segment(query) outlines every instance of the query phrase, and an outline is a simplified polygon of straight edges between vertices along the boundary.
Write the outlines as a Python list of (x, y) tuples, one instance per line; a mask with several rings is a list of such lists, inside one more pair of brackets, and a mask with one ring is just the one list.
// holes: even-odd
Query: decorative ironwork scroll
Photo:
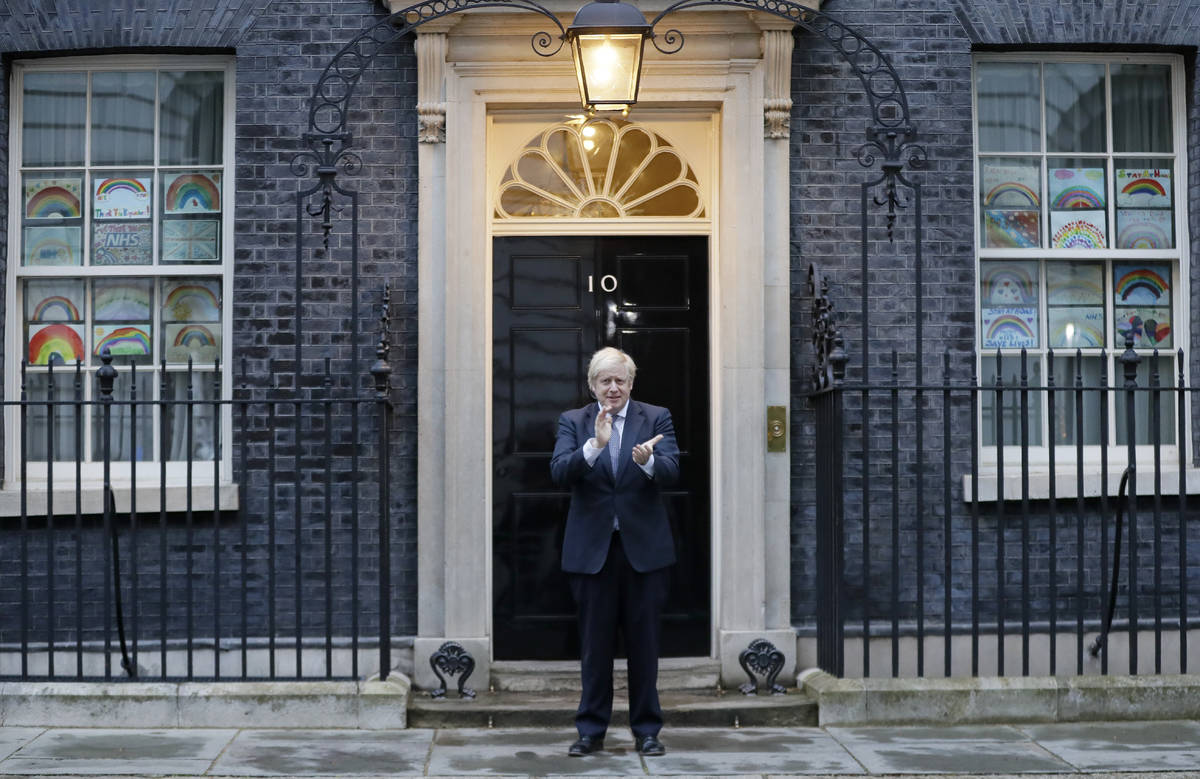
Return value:
[(476, 697), (475, 691), (465, 686), (467, 680), (474, 671), (476, 664), (474, 659), (461, 644), (451, 641), (446, 641), (430, 657), (430, 665), (439, 682), (438, 687), (429, 694), (433, 698), (443, 698), (446, 692), (446, 677), (458, 677), (457, 687), (460, 697), (472, 699)]
[(845, 351), (843, 337), (835, 325), (834, 307), (829, 295), (828, 278), (820, 277), (815, 264), (810, 264), (808, 272), (807, 292), (812, 301), (811, 324), (811, 338), (816, 360), (811, 368), (809, 392), (815, 393), (830, 389), (844, 379), (848, 357)]
[(758, 676), (764, 677), (764, 687), (774, 695), (786, 694), (785, 688), (775, 682), (785, 662), (784, 654), (767, 639), (759, 638), (751, 642), (748, 647), (739, 654), (739, 663), (748, 676), (750, 680), (739, 687), (739, 691), (746, 695), (756, 695), (759, 687)]

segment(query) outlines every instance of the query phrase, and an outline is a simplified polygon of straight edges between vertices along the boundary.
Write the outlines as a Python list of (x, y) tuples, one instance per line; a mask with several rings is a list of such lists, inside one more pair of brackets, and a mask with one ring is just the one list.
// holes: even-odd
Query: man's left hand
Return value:
[(655, 437), (633, 447), (632, 456), (634, 462), (640, 466), (645, 465), (653, 452), (654, 446), (663, 439), (663, 434), (655, 435)]

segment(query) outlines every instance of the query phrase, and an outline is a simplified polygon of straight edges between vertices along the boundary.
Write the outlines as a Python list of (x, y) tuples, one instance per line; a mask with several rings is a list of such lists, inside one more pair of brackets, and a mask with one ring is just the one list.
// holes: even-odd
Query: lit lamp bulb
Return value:
[(582, 103), (589, 111), (625, 111), (637, 101), (643, 45), (651, 30), (640, 10), (620, 0), (593, 0), (578, 11), (566, 35), (574, 56)]

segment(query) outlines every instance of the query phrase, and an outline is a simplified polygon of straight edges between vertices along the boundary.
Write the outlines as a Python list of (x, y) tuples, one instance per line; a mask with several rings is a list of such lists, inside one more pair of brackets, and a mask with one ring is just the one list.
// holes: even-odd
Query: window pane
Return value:
[(1053, 349), (1101, 348), (1105, 346), (1104, 273), (1104, 264), (1100, 262), (1062, 261), (1047, 261), (1046, 266), (1046, 281), (1048, 344)]
[(92, 74), (92, 165), (154, 164), (154, 122), (155, 76), (153, 72), (114, 72)]
[[(137, 371), (136, 381), (131, 381), (130, 370), (119, 370), (114, 382), (113, 395), (115, 402), (108, 406), (110, 413), (109, 421), (111, 449), (110, 457), (115, 461), (130, 460), (144, 461), (153, 459), (153, 370)], [(92, 425), (93, 459), (100, 462), (105, 456), (103, 444), (104, 406), (97, 404), (92, 406)], [(93, 384), (93, 396), (99, 397), (94, 373), (89, 377)], [(129, 358), (114, 359), (114, 365), (129, 365)], [(136, 398), (131, 392), (136, 383)], [(133, 403), (136, 399), (136, 409)]]
[[(1137, 386), (1145, 388), (1155, 386), (1151, 371), (1157, 365), (1157, 386), (1165, 388), (1159, 391), (1138, 390), (1133, 392), (1134, 418), (1135, 423), (1134, 440), (1136, 445), (1154, 444), (1153, 414), (1157, 411), (1159, 422), (1159, 443), (1175, 443), (1174, 413), (1177, 402), (1177, 395), (1169, 389), (1175, 385), (1174, 360), (1172, 356), (1160, 356), (1156, 361), (1152, 356), (1143, 354), (1137, 372)], [(1127, 407), (1130, 392), (1118, 391), (1112, 394), (1116, 412), (1116, 444), (1127, 444), (1129, 439), (1127, 425)]]
[(190, 359), (195, 363), (216, 363), (221, 356), (221, 305), (220, 278), (189, 278), (185, 279), (167, 279), (162, 281), (162, 309), (163, 335), (162, 352), (169, 363), (186, 363)]
[(1168, 153), (1172, 151), (1170, 69), (1167, 65), (1126, 65), (1112, 65), (1112, 88), (1114, 151), (1119, 152), (1147, 152)]
[[(996, 410), (998, 397), (1002, 411), (1000, 422), (1005, 447), (1019, 445), (1023, 442), (1021, 426), (1023, 402), (1027, 403), (1029, 440), (1030, 445), (1041, 445), (1041, 427), (1043, 390), (1028, 390), (1023, 393), (1020, 388), (1022, 369), (1021, 357), (1017, 355), (1003, 357), (1001, 365), (1002, 384), (999, 394), (995, 389), (997, 378), (997, 368), (995, 355), (985, 355), (982, 361), (981, 377), (985, 388), (981, 393), (981, 404), (983, 415), (983, 445), (996, 446), (999, 439)], [(1037, 355), (1026, 357), (1025, 374), (1027, 387), (1042, 387), (1041, 360)]]
[(1039, 68), (1038, 64), (1012, 63), (980, 63), (977, 69), (978, 132), (980, 150), (986, 152), (1039, 151), (1041, 131)]
[(1107, 193), (1105, 160), (1092, 158), (1047, 157), (1047, 189), (1049, 204), (1049, 231), (1051, 248), (1084, 249), (1098, 249), (1108, 247)]
[(1116, 158), (1114, 162), (1117, 215), (1116, 249), (1169, 249), (1175, 247), (1173, 197), (1173, 162), (1166, 158)]
[(22, 163), (27, 166), (71, 166), (84, 164), (85, 138), (84, 132), (86, 93), (86, 73), (27, 73), (24, 77), (22, 144)]
[(161, 259), (162, 263), (214, 263), (220, 261), (221, 205), (221, 173), (217, 171), (175, 171), (162, 174), (160, 188), (163, 195), (160, 242)]
[(982, 246), (989, 248), (1035, 248), (1040, 246), (1041, 166), (1040, 161), (1019, 158), (989, 157), (980, 160), (980, 193), (983, 223), (980, 233)]
[(211, 462), (214, 456), (214, 421), (217, 417), (214, 405), (210, 403), (187, 403), (189, 398), (193, 401), (209, 401), (218, 397), (217, 374), (205, 371), (171, 372), (167, 375), (167, 400), (176, 402), (164, 404), (164, 444), (167, 460), (180, 461), (190, 459)]
[(1095, 64), (1073, 64), (1047, 64), (1044, 71), (1046, 116), (1047, 152), (1106, 152), (1105, 122), (1104, 66)]
[(118, 364), (125, 365), (132, 361), (142, 364), (152, 361), (151, 280), (142, 278), (123, 278), (119, 279), (96, 279), (93, 283), (93, 357), (98, 361), (106, 348), (117, 360)]
[(1038, 307), (1038, 261), (985, 261), (981, 263), (980, 284), (982, 348), (986, 350), (999, 349), (1036, 348), (1040, 345)]
[[(1101, 368), (1104, 361), (1099, 357), (1060, 356), (1056, 354), (1052, 362), (1055, 389), (1054, 396), (1054, 406), (1055, 416), (1052, 429), (1052, 437), (1056, 445), (1076, 445), (1079, 441), (1079, 433), (1082, 429), (1084, 445), (1099, 445), (1101, 441), (1101, 431), (1106, 421), (1101, 416), (1101, 391), (1094, 389), (1101, 386)], [(1077, 386), (1093, 389), (1075, 391), (1071, 390)]]
[(159, 75), (161, 102), (161, 164), (172, 165), (220, 164), (222, 160), (224, 97), (223, 74), (219, 72), (164, 72)]
[(1172, 347), (1172, 265), (1166, 262), (1139, 263), (1133, 262), (1113, 262), (1113, 281), (1115, 336), (1115, 348), (1124, 350), (1127, 338), (1131, 338), (1134, 349), (1168, 348)]
[(25, 378), (27, 399), (31, 401), (55, 401), (52, 405), (32, 405), (27, 407), (26, 418), (28, 435), (25, 443), (28, 461), (48, 461), (49, 449), (53, 446), (53, 460), (58, 461), (74, 461), (81, 442), (76, 440), (87, 411), (86, 407), (65, 402), (76, 400), (76, 366), (49, 372), (27, 373)]

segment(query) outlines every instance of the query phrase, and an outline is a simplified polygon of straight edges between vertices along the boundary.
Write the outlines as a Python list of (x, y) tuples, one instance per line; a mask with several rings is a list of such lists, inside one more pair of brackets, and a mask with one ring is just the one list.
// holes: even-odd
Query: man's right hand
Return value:
[(607, 444), (611, 436), (612, 426), (612, 416), (607, 407), (603, 407), (597, 415), (595, 420), (594, 431), (595, 447), (602, 450)]

